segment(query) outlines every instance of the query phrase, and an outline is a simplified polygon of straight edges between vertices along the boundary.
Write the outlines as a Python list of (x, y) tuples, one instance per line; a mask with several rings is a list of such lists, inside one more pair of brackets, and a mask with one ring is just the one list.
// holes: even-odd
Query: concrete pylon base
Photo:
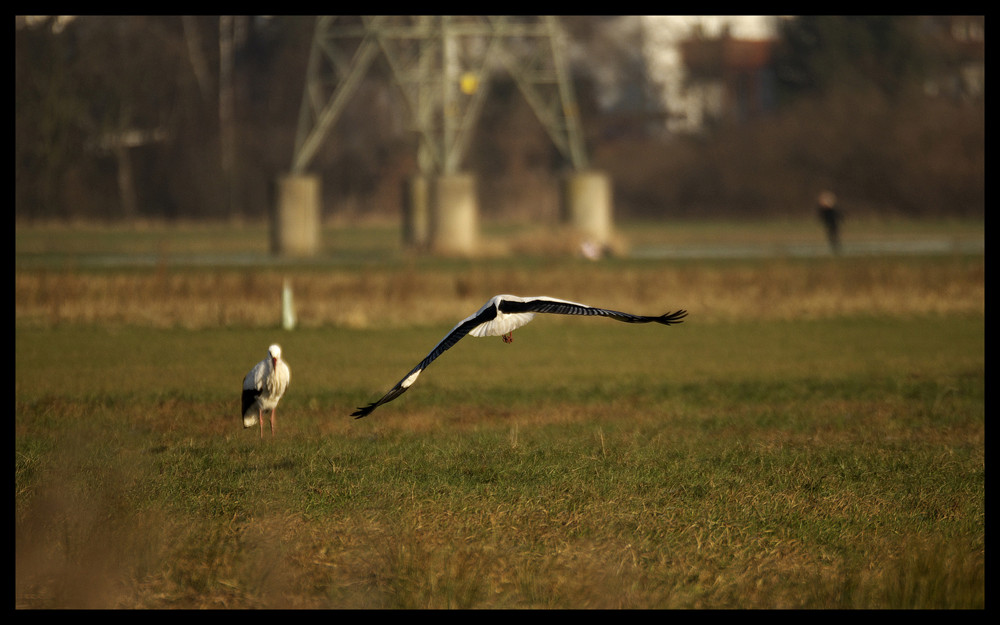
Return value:
[(280, 177), (277, 181), (276, 205), (273, 210), (271, 229), (271, 245), (272, 253), (287, 256), (307, 257), (316, 255), (319, 251), (321, 227), (320, 218), (320, 181), (317, 176), (290, 174)]
[(607, 246), (611, 244), (614, 235), (612, 203), (612, 185), (609, 177), (601, 171), (584, 171), (568, 174), (563, 182), (562, 205), (562, 220), (587, 242), (600, 246)]
[(479, 211), (477, 194), (476, 177), (471, 174), (451, 174), (437, 176), (430, 181), (429, 194), (430, 201), (429, 240), (431, 250), (434, 254), (472, 256), (476, 254), (479, 240)]

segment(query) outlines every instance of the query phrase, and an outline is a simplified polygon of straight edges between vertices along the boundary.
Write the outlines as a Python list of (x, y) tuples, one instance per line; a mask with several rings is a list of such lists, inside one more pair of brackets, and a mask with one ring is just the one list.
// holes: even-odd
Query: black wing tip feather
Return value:
[(365, 406), (359, 408), (351, 415), (357, 419), (367, 416), (380, 406), (394, 400), (406, 390), (404, 386), (394, 388), (380, 399)]
[(669, 325), (683, 323), (683, 319), (688, 315), (687, 311), (682, 309), (672, 313), (667, 313), (655, 319), (662, 324)]
[(364, 407), (359, 407), (355, 412), (350, 415), (356, 418), (354, 419), (359, 419), (369, 415), (378, 406), (377, 402)]

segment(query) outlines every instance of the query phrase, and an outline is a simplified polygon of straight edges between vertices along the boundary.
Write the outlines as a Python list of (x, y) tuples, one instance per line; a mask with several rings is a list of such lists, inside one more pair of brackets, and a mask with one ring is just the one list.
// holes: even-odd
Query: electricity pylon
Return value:
[(418, 163), (423, 175), (451, 175), (460, 169), (484, 102), (488, 96), (491, 76), (502, 69), (507, 71), (556, 146), (574, 169), (583, 170), (587, 163), (577, 107), (568, 72), (562, 37), (555, 17), (455, 16), (324, 16), (317, 19), (307, 72), (291, 172), (298, 174), (305, 171), (378, 54), (386, 60), (393, 82), (400, 92), (409, 112), (411, 128), (419, 136)]

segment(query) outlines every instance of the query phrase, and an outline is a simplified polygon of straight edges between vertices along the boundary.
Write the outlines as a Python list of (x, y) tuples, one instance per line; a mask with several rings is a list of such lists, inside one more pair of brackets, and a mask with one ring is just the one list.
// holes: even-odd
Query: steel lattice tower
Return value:
[(509, 74), (560, 152), (576, 171), (588, 167), (576, 104), (569, 77), (561, 33), (555, 17), (455, 16), (324, 16), (317, 19), (307, 71), (291, 172), (303, 174), (376, 57), (381, 54), (387, 62), (392, 80), (406, 104), (412, 129), (419, 137), (418, 162), (422, 175), (448, 175), (459, 171), (482, 106), (489, 93), (491, 76), (503, 69)]

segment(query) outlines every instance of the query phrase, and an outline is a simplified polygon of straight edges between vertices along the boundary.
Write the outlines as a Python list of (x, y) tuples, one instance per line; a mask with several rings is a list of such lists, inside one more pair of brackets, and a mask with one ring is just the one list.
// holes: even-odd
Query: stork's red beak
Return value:
[(275, 368), (276, 368), (277, 358), (272, 358), (272, 367)]

